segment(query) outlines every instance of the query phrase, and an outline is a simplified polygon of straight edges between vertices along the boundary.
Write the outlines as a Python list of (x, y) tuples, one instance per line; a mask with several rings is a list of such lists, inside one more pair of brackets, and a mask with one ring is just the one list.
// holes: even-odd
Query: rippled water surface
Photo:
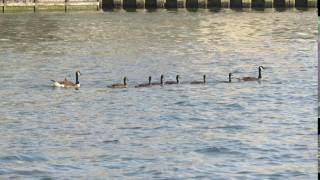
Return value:
[[(114, 178), (212, 178), (234, 177), (246, 179), (277, 178), (315, 179), (317, 170), (317, 60), (317, 19), (315, 10), (277, 12), (272, 10), (243, 12), (227, 10), (216, 12), (201, 10), (196, 12), (159, 10), (155, 12), (126, 12), (122, 11), (106, 12), (0, 14), (0, 178), (19, 177), (80, 177), (95, 178), (107, 176)], [(136, 84), (146, 82), (149, 75), (159, 82), (160, 74), (164, 74), (166, 80), (173, 80), (178, 73), (183, 84), (160, 87), (133, 88)], [(81, 70), (80, 90), (50, 88), (50, 79), (62, 80), (66, 77), (74, 81), (75, 70)], [(260, 64), (266, 67), (262, 73), (262, 82), (220, 83), (226, 80), (229, 72), (233, 72), (235, 78), (245, 76), (257, 76), (257, 68)], [(123, 76), (128, 76), (129, 89), (109, 89), (108, 84), (122, 82)], [(203, 73), (207, 75), (208, 85), (189, 85), (190, 80), (201, 80)]]

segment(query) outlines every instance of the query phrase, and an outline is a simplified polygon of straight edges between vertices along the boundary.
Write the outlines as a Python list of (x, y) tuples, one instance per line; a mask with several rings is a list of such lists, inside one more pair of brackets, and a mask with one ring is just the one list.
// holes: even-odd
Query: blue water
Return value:
[[(121, 11), (105, 12), (0, 14), (0, 178), (49, 178), (58, 179), (71, 178), (98, 179), (107, 177), (111, 179), (173, 179), (197, 178), (218, 179), (222, 178), (249, 179), (315, 179), (317, 171), (317, 59), (317, 20), (315, 10), (303, 11), (291, 10), (280, 12), (272, 10), (243, 12), (228, 10), (217, 12), (202, 10), (196, 12), (160, 10), (150, 13), (144, 11), (130, 12)], [(166, 80), (174, 80), (176, 74), (180, 75), (182, 84), (169, 86), (134, 89), (135, 84), (145, 83), (150, 74), (155, 82), (159, 81), (160, 74), (164, 74)], [(73, 81), (76, 69), (81, 71), (79, 90), (51, 88), (49, 79), (62, 80), (66, 77)], [(259, 82), (244, 82), (220, 83), (227, 80), (229, 72), (233, 72), (234, 78), (246, 76), (257, 76), (257, 68), (260, 64), (266, 67), (262, 73), (263, 80)], [(109, 89), (108, 85), (122, 82), (123, 75), (128, 77), (129, 89)], [(193, 80), (202, 80), (203, 73), (207, 75), (208, 85), (191, 85), (187, 83)]]

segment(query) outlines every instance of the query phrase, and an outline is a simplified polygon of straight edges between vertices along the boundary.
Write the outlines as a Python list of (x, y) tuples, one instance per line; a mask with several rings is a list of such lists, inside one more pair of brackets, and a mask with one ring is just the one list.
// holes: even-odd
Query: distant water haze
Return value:
[[(0, 15), (0, 179), (17, 178), (99, 178), (107, 176), (114, 179), (193, 178), (224, 178), (229, 177), (247, 179), (316, 179), (317, 167), (317, 68), (317, 19), (315, 10), (303, 11), (291, 10), (280, 12), (271, 10), (242, 12), (225, 9), (218, 12), (203, 10), (189, 12), (184, 10), (172, 11), (160, 10), (150, 13), (140, 10), (136, 12), (115, 11), (111, 12), (35, 13), (6, 13)], [(51, 79), (62, 80), (66, 77), (74, 82), (76, 69), (81, 71), (79, 90), (67, 89), (57, 89), (50, 87)], [(145, 88), (133, 88), (138, 84), (148, 82), (148, 76), (152, 76), (152, 82), (159, 82), (161, 73), (168, 80), (174, 80), (178, 73), (183, 84)], [(220, 83), (228, 80), (228, 73), (232, 72), (234, 78), (249, 76), (258, 77), (258, 65), (266, 67), (262, 72), (262, 82)], [(106, 86), (116, 83), (122, 83), (124, 75), (128, 77), (129, 89), (111, 89)], [(208, 83), (204, 85), (189, 85), (190, 81), (201, 80), (205, 73)]]

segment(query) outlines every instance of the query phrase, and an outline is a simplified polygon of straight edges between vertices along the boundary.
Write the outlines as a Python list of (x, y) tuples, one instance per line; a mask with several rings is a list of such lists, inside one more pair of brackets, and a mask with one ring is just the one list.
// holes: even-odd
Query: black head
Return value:
[(163, 84), (164, 75), (161, 75), (160, 79), (160, 83)]
[(179, 82), (179, 75), (176, 75), (176, 81)]
[(265, 68), (262, 66), (260, 66), (258, 67), (259, 71), (263, 70)]
[(204, 84), (206, 81), (206, 75), (203, 75)]
[(80, 76), (81, 75), (80, 71), (76, 71), (76, 76)]

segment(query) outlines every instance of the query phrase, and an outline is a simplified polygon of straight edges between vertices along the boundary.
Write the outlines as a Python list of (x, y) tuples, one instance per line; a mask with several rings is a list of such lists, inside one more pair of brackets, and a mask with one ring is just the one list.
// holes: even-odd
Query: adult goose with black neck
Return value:
[(53, 86), (56, 87), (71, 88), (78, 88), (80, 87), (79, 76), (81, 75), (80, 71), (76, 71), (76, 82), (74, 83), (70, 81), (65, 78), (63, 81), (59, 81), (51, 80), (53, 82)]
[(127, 77), (124, 77), (123, 80), (123, 84), (119, 83), (110, 85), (110, 86), (107, 87), (111, 88), (127, 88), (128, 87), (127, 84)]
[(152, 87), (153, 86), (159, 85), (162, 86), (163, 84), (164, 75), (161, 75), (160, 78), (160, 82), (158, 83), (151, 83)]
[(150, 87), (151, 85), (151, 76), (149, 76), (148, 79), (148, 83), (140, 84), (135, 86), (136, 88), (143, 87)]
[(250, 76), (248, 77), (236, 78), (240, 81), (257, 81), (262, 79), (262, 77), (261, 73), (264, 68), (263, 66), (259, 66), (258, 69), (258, 77), (250, 77)]
[(206, 84), (206, 75), (203, 75), (203, 81), (193, 81), (189, 84)]
[(165, 83), (166, 85), (179, 84), (179, 75), (176, 75), (176, 81), (166, 81)]
[(231, 83), (232, 81), (232, 73), (229, 73), (228, 76), (228, 81), (223, 81), (226, 83)]

